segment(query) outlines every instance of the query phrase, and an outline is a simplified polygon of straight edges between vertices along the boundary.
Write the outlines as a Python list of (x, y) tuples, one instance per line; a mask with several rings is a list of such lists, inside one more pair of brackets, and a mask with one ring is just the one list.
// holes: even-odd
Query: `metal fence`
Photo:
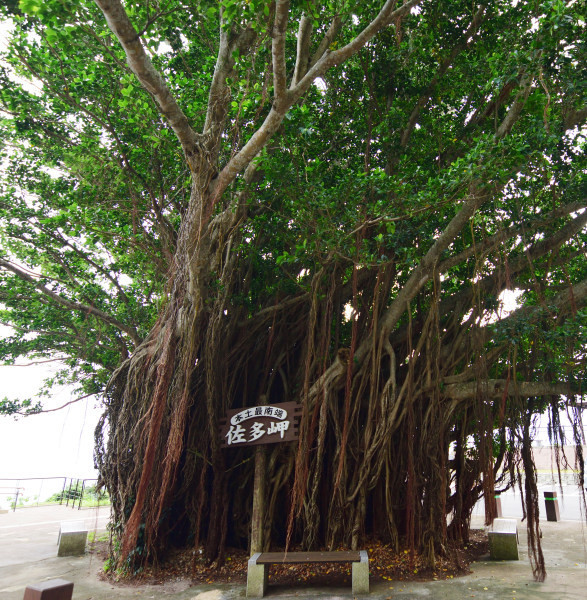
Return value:
[(0, 478), (0, 504), (7, 501), (9, 508), (14, 511), (18, 508), (43, 505), (49, 503), (56, 503), (81, 509), (85, 500), (95, 498), (98, 503), (105, 497), (97, 495), (94, 489), (88, 490), (97, 479), (93, 478), (80, 479), (63, 476), (59, 477), (31, 478)]

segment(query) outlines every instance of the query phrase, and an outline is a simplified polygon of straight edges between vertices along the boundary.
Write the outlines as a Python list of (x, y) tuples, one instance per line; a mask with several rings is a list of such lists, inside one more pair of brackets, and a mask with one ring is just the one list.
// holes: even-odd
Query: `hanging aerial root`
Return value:
[(528, 552), (534, 578), (539, 582), (543, 582), (546, 577), (546, 572), (545, 563), (540, 540), (541, 535), (539, 521), (539, 505), (536, 473), (532, 456), (531, 441), (529, 433), (530, 423), (530, 418), (527, 417), (524, 424), (523, 437), (521, 452), (523, 465), (525, 473), (525, 499), (527, 519), (528, 545)]
[(119, 562), (124, 563), (128, 558), (131, 552), (136, 546), (143, 514), (143, 510), (153, 470), (156, 451), (158, 447), (160, 431), (167, 399), (167, 392), (173, 373), (175, 350), (175, 343), (172, 336), (174, 328), (168, 325), (163, 336), (161, 355), (156, 370), (156, 376), (157, 382), (153, 396), (152, 409), (148, 425), (149, 429), (147, 445), (141, 475), (134, 506), (125, 528)]

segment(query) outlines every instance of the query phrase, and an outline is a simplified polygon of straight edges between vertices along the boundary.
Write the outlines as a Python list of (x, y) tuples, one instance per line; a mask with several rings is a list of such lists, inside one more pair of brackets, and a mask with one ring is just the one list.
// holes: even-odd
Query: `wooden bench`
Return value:
[(490, 551), (490, 557), (495, 560), (519, 560), (518, 547), (518, 540), (517, 523), (516, 519), (495, 518), (493, 522), (492, 527), (488, 534)]
[(334, 563), (352, 563), (352, 594), (369, 594), (369, 559), (366, 551), (337, 551), (335, 552), (276, 552), (256, 553), (248, 560), (247, 583), (246, 597), (260, 598), (264, 596), (267, 587), (268, 571), (269, 565), (274, 564)]

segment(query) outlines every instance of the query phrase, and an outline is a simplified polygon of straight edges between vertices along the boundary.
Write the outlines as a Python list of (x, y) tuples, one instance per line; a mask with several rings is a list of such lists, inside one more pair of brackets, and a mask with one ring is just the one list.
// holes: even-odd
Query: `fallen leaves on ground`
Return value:
[[(435, 580), (450, 579), (470, 572), (470, 563), (488, 551), (487, 537), (483, 531), (471, 530), (469, 543), (463, 547), (448, 547), (445, 556), (437, 559), (435, 568), (426, 567), (424, 558), (416, 553), (412, 555), (408, 549), (401, 549), (398, 553), (389, 545), (376, 540), (371, 540), (363, 547), (368, 551), (370, 567), (370, 577), (372, 582), (381, 581)], [(190, 579), (194, 584), (211, 583), (229, 583), (246, 584), (248, 554), (245, 550), (229, 549), (224, 565), (208, 564), (200, 551), (191, 550), (173, 551), (165, 563), (143, 569), (133, 580), (138, 583), (161, 584), (172, 579)], [(313, 585), (351, 585), (351, 565), (338, 563), (310, 563), (306, 564), (270, 565), (269, 582), (284, 585), (306, 582)]]

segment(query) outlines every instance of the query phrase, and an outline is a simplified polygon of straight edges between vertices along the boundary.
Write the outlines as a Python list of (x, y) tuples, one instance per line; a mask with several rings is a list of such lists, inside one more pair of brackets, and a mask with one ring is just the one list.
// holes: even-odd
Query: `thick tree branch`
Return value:
[(557, 396), (563, 395), (570, 396), (584, 393), (578, 386), (565, 383), (533, 382), (520, 381), (516, 382), (509, 382), (504, 379), (491, 379), (480, 381), (472, 381), (445, 385), (442, 391), (442, 395), (453, 400), (466, 400), (473, 399), (480, 394), (489, 399), (502, 399), (505, 393), (508, 397), (520, 396), (524, 397)]
[(228, 38), (228, 33), (223, 26), (224, 24), (221, 18), (220, 23), (220, 33), (219, 48), (212, 81), (209, 94), (206, 118), (204, 128), (205, 135), (209, 133), (214, 137), (219, 124), (223, 122), (223, 118), (219, 118), (218, 112), (225, 113), (226, 97), (229, 93), (226, 83), (226, 79), (231, 69), (229, 66), (230, 56), (230, 46)]
[(51, 299), (56, 303), (70, 310), (77, 310), (87, 314), (93, 315), (104, 322), (109, 324), (128, 334), (136, 346), (141, 343), (141, 339), (135, 329), (119, 321), (110, 315), (94, 307), (74, 302), (63, 297), (49, 289), (19, 267), (4, 259), (0, 258), (0, 267), (4, 268), (30, 284), (38, 291), (45, 296)]
[[(568, 287), (554, 297), (548, 299), (548, 310), (550, 316), (555, 315), (561, 311), (566, 312), (570, 306), (574, 305), (578, 308), (583, 307), (587, 302), (587, 279)], [(501, 320), (499, 324), (513, 323), (519, 319), (539, 321), (539, 315), (544, 315), (543, 305), (534, 305), (532, 306), (523, 306), (510, 313), (506, 318)]]
[[(520, 231), (520, 225), (516, 224), (502, 230), (495, 234), (486, 238), (477, 244), (473, 244), (465, 250), (441, 262), (438, 266), (438, 272), (443, 273), (452, 268), (464, 262), (473, 256), (478, 255), (493, 251), (497, 248), (505, 241), (519, 235)], [(558, 207), (545, 215), (541, 215), (537, 218), (525, 223), (526, 229), (533, 232), (538, 231), (542, 226), (546, 226), (554, 220), (567, 216), (573, 212), (585, 207), (586, 202), (576, 202)]]
[(521, 89), (497, 130), (495, 135), (497, 139), (501, 139), (507, 135), (511, 130), (513, 126), (517, 121), (524, 107), (532, 88), (532, 82), (533, 78), (527, 74), (522, 78), (521, 85)]
[[(226, 189), (241, 171), (245, 169), (257, 155), (271, 136), (276, 132), (289, 108), (305, 94), (314, 80), (324, 74), (328, 69), (341, 63), (363, 48), (366, 43), (384, 27), (394, 19), (401, 17), (423, 0), (410, 0), (394, 11), (395, 1), (389, 0), (374, 20), (351, 42), (343, 48), (335, 52), (325, 54), (308, 72), (296, 87), (282, 93), (276, 90), (276, 101), (264, 122), (257, 130), (241, 150), (231, 159), (218, 176), (210, 185), (212, 200), (211, 205), (215, 204)], [(274, 55), (274, 65), (280, 85), (281, 69), (278, 56), (276, 64)], [(278, 27), (285, 26), (282, 20), (287, 18), (284, 14), (275, 20), (277, 31), (281, 31)], [(282, 13), (287, 2), (279, 2)], [(279, 48), (279, 40), (274, 39), (273, 46)]]
[[(403, 286), (380, 322), (380, 332), (383, 337), (388, 337), (406, 308), (408, 302), (412, 300), (422, 287), (429, 279), (441, 255), (462, 229), (488, 196), (487, 191), (473, 189), (471, 194), (457, 213), (451, 220), (445, 229), (419, 263)], [(363, 351), (367, 352), (367, 346)]]
[[(514, 80), (504, 84), (497, 94), (483, 106), (479, 107), (470, 118), (463, 128), (463, 135), (475, 127), (493, 113), (506, 101), (516, 86), (516, 81)], [(520, 72), (518, 76), (522, 76)]]
[(237, 35), (232, 32), (227, 31), (224, 23), (221, 18), (220, 29), (220, 44), (209, 94), (204, 131), (208, 144), (208, 150), (213, 158), (217, 155), (221, 135), (228, 112), (231, 94), (227, 81), (233, 71), (235, 63), (234, 51), (237, 50), (242, 53), (248, 49), (256, 38), (256, 32), (248, 26)]
[(309, 60), (310, 41), (312, 30), (312, 20), (303, 14), (300, 21), (297, 39), (297, 43), (296, 62), (294, 70), (294, 74), (292, 80), (291, 87), (295, 87), (307, 72)]
[(245, 145), (228, 163), (222, 170), (219, 175), (210, 185), (210, 189), (212, 197), (212, 206), (216, 203), (222, 194), (237, 176), (240, 172), (244, 170), (257, 155), (271, 136), (277, 131), (283, 120), (284, 116), (291, 105), (282, 103), (277, 111), (276, 107), (272, 107), (268, 115), (263, 123), (251, 137)]
[(414, 7), (421, 3), (423, 0), (409, 0), (395, 10), (394, 9), (398, 0), (388, 0), (374, 20), (348, 44), (338, 50), (331, 52), (326, 59), (329, 64), (329, 68), (332, 66), (341, 64), (364, 47), (379, 31), (388, 26), (393, 21), (402, 17), (406, 14)]
[[(538, 327), (544, 326), (544, 321), (553, 319), (566, 314), (570, 305), (574, 304), (577, 308), (582, 307), (586, 304), (587, 296), (587, 279), (577, 284), (566, 288), (554, 297), (548, 299), (548, 310), (546, 314), (541, 305), (523, 306), (517, 309), (504, 318), (500, 320), (498, 324), (492, 323), (474, 327), (466, 331), (465, 335), (470, 338), (472, 336), (478, 336), (479, 343), (484, 344), (495, 338), (494, 327), (516, 328), (516, 322), (520, 322)], [(445, 385), (469, 382), (476, 377), (474, 365), (470, 365), (457, 374), (448, 376), (443, 379)], [(509, 342), (506, 342), (499, 346), (493, 346), (483, 357), (489, 369), (508, 352)], [(445, 346), (448, 355), (454, 353), (454, 338), (449, 341), (451, 347)], [(394, 337), (393, 343), (397, 344), (399, 340), (399, 335)]]
[(323, 75), (328, 69), (341, 64), (358, 52), (380, 31), (387, 26), (393, 21), (402, 17), (406, 14), (414, 7), (421, 3), (423, 0), (409, 0), (397, 9), (393, 10), (398, 0), (388, 0), (383, 7), (375, 19), (350, 42), (342, 48), (331, 52), (325, 51), (324, 55), (312, 66), (306, 75), (298, 84), (297, 89), (304, 93), (315, 79)]
[[(510, 260), (508, 264), (509, 280), (515, 283), (515, 278), (528, 269), (529, 264), (558, 248), (584, 228), (587, 224), (587, 210), (547, 239), (541, 240), (528, 249), (525, 254)], [(498, 272), (487, 276), (477, 281), (474, 287), (467, 288), (442, 300), (440, 307), (441, 316), (449, 315), (459, 309), (456, 307), (470, 306), (474, 294), (483, 294), (488, 292), (497, 295), (507, 287), (508, 283), (503, 274)], [(391, 342), (393, 346), (405, 341), (408, 329), (404, 327), (393, 334)], [(583, 283), (578, 286), (574, 286), (573, 291), (574, 297), (577, 302), (583, 297)], [(522, 307), (509, 315), (506, 319), (511, 319), (526, 312), (537, 307)], [(554, 299), (548, 302), (554, 303), (561, 302), (561, 306), (570, 302), (570, 296), (560, 296), (559, 300)], [(447, 266), (448, 260), (438, 265), (438, 271)]]
[(290, 4), (290, 0), (277, 0), (276, 5), (275, 18), (272, 33), (272, 51), (273, 71), (274, 89), (275, 105), (280, 104), (282, 100), (285, 100), (286, 90), (286, 72), (285, 49), (285, 42)]
[[(313, 67), (323, 56), (330, 47), (340, 32), (342, 25), (342, 20), (339, 15), (335, 15), (328, 30), (319, 45), (316, 51), (312, 57), (305, 71), (302, 75), (302, 78), (306, 74), (308, 69)], [(296, 84), (299, 82), (299, 79)]]
[(118, 39), (125, 53), (130, 67), (143, 87), (155, 98), (160, 110), (167, 120), (179, 140), (184, 151), (189, 158), (195, 151), (199, 140), (197, 135), (191, 127), (187, 118), (166, 85), (164, 80), (155, 68), (143, 47), (141, 41), (124, 8), (119, 0), (94, 0), (105, 15), (108, 25)]
[(510, 261), (509, 268), (512, 273), (516, 273), (521, 271), (527, 267), (529, 263), (559, 248), (563, 244), (576, 235), (587, 225), (587, 210), (576, 216), (566, 225), (554, 233), (551, 237), (541, 240), (529, 248), (525, 249), (524, 255), (514, 260)]
[[(482, 182), (478, 181), (470, 186), (471, 192), (462, 207), (452, 219), (444, 230), (421, 260), (412, 273), (380, 320), (378, 334), (383, 339), (388, 337), (411, 301), (430, 278), (437, 266), (441, 254), (445, 251), (476, 211), (488, 197), (488, 193), (481, 188)], [(531, 87), (531, 78), (527, 77), (524, 81), (520, 93), (498, 128), (495, 137), (496, 142), (507, 135), (520, 116)], [(359, 364), (368, 354), (372, 346), (372, 340), (370, 336), (364, 340), (355, 353), (356, 360)]]

